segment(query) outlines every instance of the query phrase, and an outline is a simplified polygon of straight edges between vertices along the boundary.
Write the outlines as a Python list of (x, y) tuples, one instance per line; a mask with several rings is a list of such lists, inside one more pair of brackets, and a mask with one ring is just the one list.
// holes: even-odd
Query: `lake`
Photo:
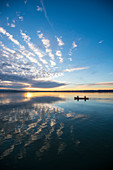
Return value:
[[(0, 170), (11, 169), (40, 169), (38, 170), (45, 169), (55, 169), (70, 169), (82, 170), (113, 169), (113, 93), (48, 93), (36, 93), (0, 93)], [(78, 96), (82, 97), (85, 96), (89, 97), (89, 100), (80, 100), (78, 101), (74, 100), (74, 96)]]

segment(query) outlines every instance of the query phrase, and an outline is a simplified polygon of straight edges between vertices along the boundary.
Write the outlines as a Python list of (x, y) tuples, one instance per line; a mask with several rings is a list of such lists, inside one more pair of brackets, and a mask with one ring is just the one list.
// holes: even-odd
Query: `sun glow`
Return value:
[(26, 95), (27, 98), (31, 98), (32, 96), (32, 94), (28, 92)]

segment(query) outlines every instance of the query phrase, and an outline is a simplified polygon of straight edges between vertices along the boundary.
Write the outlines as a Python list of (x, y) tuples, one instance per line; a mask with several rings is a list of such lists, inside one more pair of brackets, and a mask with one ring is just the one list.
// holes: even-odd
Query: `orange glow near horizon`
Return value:
[(73, 90), (71, 91), (78, 90), (113, 90), (113, 87), (108, 87), (104, 88), (106, 87), (102, 87), (88, 88), (69, 88), (66, 87), (62, 88), (46, 88), (48, 89), (44, 88), (25, 88), (21, 90), (34, 91), (64, 91), (68, 90), (66, 91), (71, 90), (69, 91)]
[(64, 91), (68, 90), (66, 91), (71, 90), (69, 91), (73, 90), (71, 91), (78, 90), (113, 90), (113, 86), (101, 86), (93, 87), (95, 86), (90, 87), (82, 86), (84, 87), (78, 86), (79, 87), (73, 86), (66, 85), (68, 86), (63, 86), (55, 88), (35, 88), (31, 87), (18, 89), (8, 88), (0, 87), (0, 90), (18, 90), (33, 91)]
[(65, 90), (69, 91), (73, 91), (76, 90), (74, 91), (78, 90), (82, 91), (83, 90), (113, 90), (113, 87), (108, 87), (106, 88), (102, 87), (104, 88), (100, 87), (102, 88), (97, 87), (99, 88), (81, 88), (83, 89), (79, 88), (62, 88), (64, 89), (55, 88), (47, 89), (43, 88), (45, 89), (39, 88), (24, 88), (20, 89), (6, 88), (0, 88), (0, 90), (20, 90), (20, 91), (22, 90), (25, 91), (23, 90), (28, 91), (46, 91), (44, 92), (49, 91), (67, 91)]

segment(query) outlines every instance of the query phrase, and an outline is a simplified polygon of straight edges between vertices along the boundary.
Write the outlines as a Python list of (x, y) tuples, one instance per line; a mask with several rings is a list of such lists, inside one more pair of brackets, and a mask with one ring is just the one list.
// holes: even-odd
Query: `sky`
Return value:
[(112, 0), (78, 0), (30, 0), (0, 0), (0, 89), (34, 90), (70, 90), (105, 89), (113, 89), (113, 4)]

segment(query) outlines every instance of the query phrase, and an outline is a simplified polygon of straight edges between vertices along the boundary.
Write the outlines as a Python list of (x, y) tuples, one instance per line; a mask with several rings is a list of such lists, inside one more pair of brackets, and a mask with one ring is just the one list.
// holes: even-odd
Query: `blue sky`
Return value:
[(68, 1), (68, 0), (29, 0), (1, 0), (0, 3), (0, 89), (32, 89), (39, 90), (37, 89), (45, 90), (60, 89), (58, 90), (71, 89), (113, 89), (113, 3), (109, 0), (104, 1), (72, 0)]

